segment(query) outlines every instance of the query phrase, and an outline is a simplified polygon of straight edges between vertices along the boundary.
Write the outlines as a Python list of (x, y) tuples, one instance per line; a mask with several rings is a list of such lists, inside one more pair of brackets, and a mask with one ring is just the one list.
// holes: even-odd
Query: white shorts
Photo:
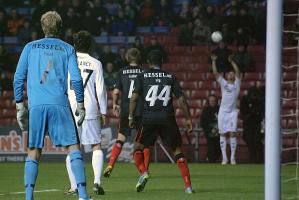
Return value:
[(100, 119), (98, 118), (96, 119), (85, 119), (82, 124), (82, 126), (79, 126), (78, 129), (79, 136), (80, 140), (80, 144), (85, 145), (90, 145), (97, 144), (101, 143), (101, 128)]
[(237, 111), (227, 112), (219, 111), (218, 116), (218, 122), (219, 134), (224, 134), (230, 132), (237, 132), (237, 125), (238, 115), (238, 111), (236, 110)]

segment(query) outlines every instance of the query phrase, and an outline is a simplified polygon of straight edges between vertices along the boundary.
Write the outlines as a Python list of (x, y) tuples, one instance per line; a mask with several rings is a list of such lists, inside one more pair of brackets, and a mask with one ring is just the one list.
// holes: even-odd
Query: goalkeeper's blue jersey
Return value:
[(28, 103), (29, 107), (40, 105), (58, 105), (69, 106), (67, 91), (68, 72), (70, 75), (70, 79), (72, 83), (72, 86), (75, 92), (77, 102), (83, 102), (84, 96), (82, 78), (78, 67), (76, 54), (74, 48), (70, 45), (57, 38), (46, 38), (38, 40), (29, 43), (25, 46), (21, 54), (14, 77), (14, 93), (16, 102), (23, 102), (23, 95), (24, 81), (27, 80), (27, 87)]

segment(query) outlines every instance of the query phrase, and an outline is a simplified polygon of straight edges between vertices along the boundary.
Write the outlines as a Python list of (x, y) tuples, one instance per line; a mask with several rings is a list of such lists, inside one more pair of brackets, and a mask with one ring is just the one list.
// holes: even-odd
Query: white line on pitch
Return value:
[[(47, 190), (37, 190), (33, 192), (37, 193), (50, 192), (55, 192), (60, 191), (62, 190), (54, 189), (49, 189)], [(3, 193), (1, 194), (0, 192), (0, 196), (11, 195), (25, 194), (25, 192), (13, 192), (4, 194)]]

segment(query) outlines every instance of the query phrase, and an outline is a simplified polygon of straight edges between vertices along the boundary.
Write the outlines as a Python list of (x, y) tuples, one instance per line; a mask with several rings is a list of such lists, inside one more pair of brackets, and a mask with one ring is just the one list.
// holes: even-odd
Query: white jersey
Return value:
[(217, 80), (219, 83), (221, 87), (221, 92), (222, 96), (220, 108), (219, 111), (230, 112), (235, 111), (237, 108), (237, 101), (240, 90), (240, 86), (241, 82), (239, 78), (237, 76), (236, 78), (234, 82), (235, 83), (229, 83), (221, 76), (219, 76)]
[[(80, 70), (83, 81), (84, 91), (84, 102), (86, 113), (85, 119), (95, 119), (102, 114), (107, 114), (107, 93), (106, 88), (104, 82), (102, 65), (100, 61), (92, 57), (88, 54), (84, 53), (77, 53), (77, 57), (78, 65)], [(69, 80), (69, 84), (68, 91), (69, 99), (73, 113), (75, 113), (77, 103), (74, 91), (71, 86)]]

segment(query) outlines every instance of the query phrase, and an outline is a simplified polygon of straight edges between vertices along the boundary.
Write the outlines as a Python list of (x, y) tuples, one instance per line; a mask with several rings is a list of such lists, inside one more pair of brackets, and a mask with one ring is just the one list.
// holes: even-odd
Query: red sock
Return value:
[(149, 168), (150, 158), (150, 148), (144, 148), (143, 153), (144, 159), (144, 163), (146, 170), (147, 172)]
[(133, 156), (135, 163), (135, 164), (137, 168), (140, 173), (141, 174), (142, 174), (147, 171), (145, 165), (144, 166), (144, 161), (143, 152), (140, 150), (136, 150), (133, 155)]
[(186, 189), (187, 187), (191, 187), (190, 173), (189, 172), (187, 161), (184, 157), (180, 157), (182, 158), (177, 159), (177, 165), (181, 172), (181, 175), (184, 181)]
[(115, 163), (118, 158), (119, 154), (120, 154), (122, 149), (123, 143), (121, 143), (117, 141), (113, 146), (110, 157), (108, 165), (112, 166), (113, 167)]

